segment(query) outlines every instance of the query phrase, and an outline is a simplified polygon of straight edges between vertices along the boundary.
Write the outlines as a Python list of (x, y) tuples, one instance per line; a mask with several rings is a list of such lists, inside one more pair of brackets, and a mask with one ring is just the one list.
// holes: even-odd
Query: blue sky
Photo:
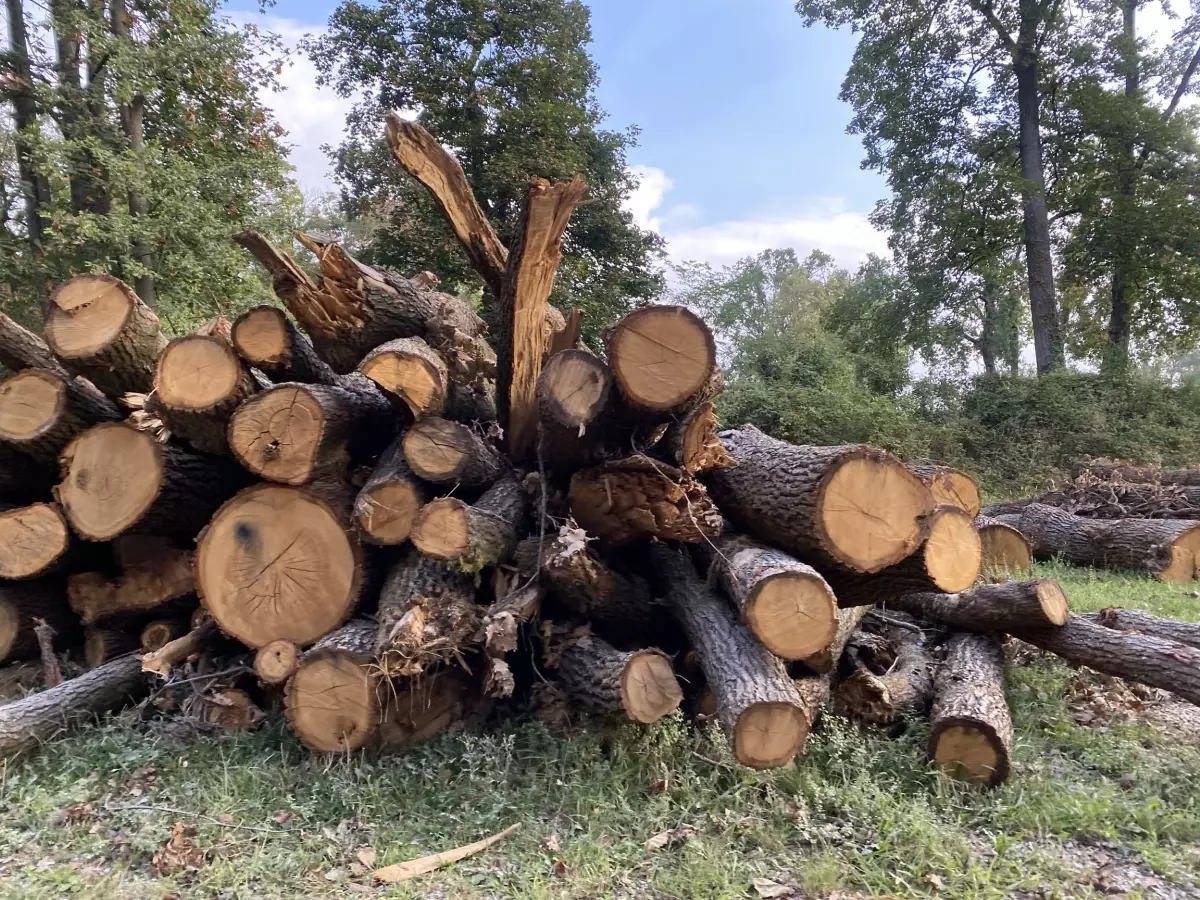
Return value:
[[(720, 264), (770, 246), (793, 246), (802, 254), (819, 245), (848, 266), (887, 248), (883, 236), (871, 229), (865, 217), (887, 189), (879, 175), (860, 170), (861, 144), (844, 132), (852, 112), (837, 96), (855, 45), (852, 34), (805, 27), (788, 0), (590, 0), (594, 40), (591, 50), (600, 72), (599, 101), (609, 114), (609, 127), (641, 126), (641, 140), (630, 158), (643, 182), (630, 207), (642, 223), (663, 233), (674, 259), (703, 259)], [(334, 141), (346, 104), (312, 86), (313, 69), (307, 61), (296, 57), (282, 78), (288, 90), (270, 100), (297, 148), (292, 157), (303, 188), (315, 192), (330, 184), (319, 144)], [(304, 33), (322, 29), (336, 3), (331, 0), (280, 0), (267, 17), (254, 17), (292, 44)]]

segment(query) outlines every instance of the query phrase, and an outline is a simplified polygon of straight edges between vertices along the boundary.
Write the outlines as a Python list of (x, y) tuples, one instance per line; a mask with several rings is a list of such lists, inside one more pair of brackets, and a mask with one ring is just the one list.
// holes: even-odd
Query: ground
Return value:
[[(674, 718), (647, 730), (585, 731), (565, 740), (530, 721), (497, 733), (457, 733), (405, 753), (335, 759), (310, 757), (282, 727), (203, 738), (118, 717), (47, 745), (40, 754), (8, 766), (0, 783), (0, 897), (209, 898), (325, 897), (540, 898), (913, 897), (1200, 897), (1200, 711), (1161, 693), (1133, 689), (1016, 646), (1008, 691), (1016, 725), (1015, 770), (1007, 785), (988, 793), (946, 782), (921, 761), (926, 729), (916, 724), (894, 737), (830, 717), (795, 766), (764, 775), (735, 767), (719, 734), (695, 730)], [(1188, 620), (1200, 620), (1200, 594), (1185, 588), (1101, 573), (1044, 566), (1063, 582), (1077, 612), (1122, 604)], [(389, 888), (372, 886), (363, 871), (479, 839), (519, 821), (521, 830), (486, 852), (446, 870)], [(176, 825), (195, 827), (162, 852)]]

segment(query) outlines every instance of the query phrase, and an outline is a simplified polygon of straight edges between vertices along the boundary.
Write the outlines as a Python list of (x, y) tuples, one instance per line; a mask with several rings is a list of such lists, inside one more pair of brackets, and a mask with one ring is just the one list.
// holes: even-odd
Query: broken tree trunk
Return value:
[(664, 305), (641, 308), (627, 315), (609, 331), (606, 342), (608, 362), (625, 403), (635, 412), (664, 418), (686, 411), (710, 382), (716, 368), (716, 349), (712, 333), (702, 319), (685, 307)]
[(348, 623), (321, 640), (304, 654), (295, 673), (288, 682), (285, 694), (286, 715), (293, 731), (305, 745), (314, 750), (328, 752), (342, 752), (360, 748), (373, 739), (380, 724), (381, 713), (378, 680), (371, 670), (376, 624), (362, 619)]
[(727, 603), (704, 584), (685, 555), (664, 544), (651, 544), (649, 554), (664, 596), (698, 656), (709, 688), (715, 695), (717, 716), (730, 740), (735, 758), (742, 764), (754, 768), (773, 768), (788, 764), (803, 745), (808, 727), (796, 689), (779, 659), (765, 649), (737, 619)]
[(1056, 654), (1077, 665), (1084, 665), (1103, 673), (1173, 692), (1192, 703), (1200, 705), (1200, 649), (1153, 635), (1115, 630), (1081, 617), (1071, 616), (1063, 627), (1043, 629), (1012, 629), (1011, 634), (1042, 649)]
[(682, 692), (668, 657), (657, 649), (643, 649), (630, 652), (619, 651), (584, 626), (573, 630), (566, 638), (558, 664), (559, 677), (571, 699), (589, 711), (603, 715), (620, 715), (640, 724), (651, 724), (676, 709), (682, 701)]
[(1139, 610), (1114, 607), (1108, 607), (1096, 613), (1087, 614), (1080, 617), (1109, 628), (1124, 632), (1134, 632), (1161, 638), (1200, 648), (1200, 623), (1185, 622), (1157, 617)]
[(159, 444), (152, 435), (124, 423), (104, 423), (81, 433), (62, 453), (63, 480), (55, 489), (56, 497), (76, 533), (87, 540), (104, 542), (131, 530), (191, 538), (205, 525), (214, 510), (246, 481), (245, 475), (230, 461), (218, 457), (196, 454), (174, 444)]
[(79, 634), (79, 623), (68, 607), (62, 579), (53, 577), (33, 581), (0, 583), (0, 661), (8, 661), (38, 658), (40, 652), (37, 636), (34, 629), (38, 619), (44, 619), (56, 633), (55, 644), (60, 647), (69, 645)]
[(113, 660), (85, 674), (54, 687), (0, 707), (0, 757), (9, 758), (21, 752), (30, 750), (67, 728), (122, 705), (144, 692), (146, 683), (136, 654)]
[(371, 475), (356, 497), (354, 509), (355, 518), (365, 540), (377, 545), (388, 546), (401, 544), (409, 538), (414, 518), (419, 510), (433, 497), (433, 489), (413, 473), (404, 456), (403, 436), (398, 436), (380, 456)]
[(504, 461), (499, 452), (468, 426), (436, 417), (427, 417), (415, 423), (403, 437), (403, 452), (412, 471), (425, 480), (435, 484), (449, 485), (456, 484), (466, 487), (486, 487), (498, 479), (504, 469)]
[(880, 599), (886, 606), (964, 631), (1006, 633), (1015, 629), (1060, 627), (1065, 624), (1070, 614), (1067, 597), (1057, 582), (1050, 578), (981, 585), (960, 593), (913, 593), (889, 595)]
[(294, 674), (298, 667), (301, 653), (296, 644), (289, 640), (281, 639), (272, 641), (262, 646), (255, 655), (254, 664), (255, 673), (264, 684), (271, 685), (283, 684)]
[(134, 291), (118, 279), (105, 275), (80, 275), (59, 286), (50, 296), (45, 331), (46, 343), (67, 369), (86, 378), (111, 397), (130, 392), (148, 393), (153, 387), (156, 360), (166, 343), (157, 317), (138, 297)]
[(892, 724), (905, 718), (922, 715), (928, 709), (933, 693), (933, 666), (920, 632), (890, 627), (885, 633), (895, 652), (895, 661), (885, 674), (877, 675), (860, 665), (848, 676), (839, 681), (834, 693), (835, 707), (839, 714), (882, 725)]
[(373, 381), (382, 391), (404, 403), (416, 418), (429, 415), (440, 416), (445, 412), (450, 389), (448, 369), (444, 360), (421, 337), (394, 339), (371, 350), (358, 365), (358, 370)]
[(823, 447), (793, 445), (769, 437), (751, 425), (719, 435), (737, 467), (708, 472), (705, 480), (722, 512), (743, 530), (782, 549), (816, 563), (868, 573), (875, 573), (908, 557), (926, 537), (926, 520), (934, 507), (929, 489), (891, 454), (863, 446)]
[(198, 540), (196, 575), (201, 602), (223, 631), (255, 649), (277, 639), (289, 639), (301, 646), (315, 642), (348, 619), (359, 596), (362, 580), (361, 549), (349, 526), (327, 501), (308, 490), (260, 483), (242, 491), (222, 506)]
[(238, 317), (232, 328), (232, 341), (239, 355), (250, 365), (260, 370), (277, 383), (292, 382), (319, 384), (337, 384), (338, 376), (317, 354), (310, 341), (293, 325), (283, 310), (272, 306), (258, 306)]
[(29, 506), (10, 508), (0, 507), (0, 579), (28, 579), (38, 577), (54, 570), (71, 547), (71, 536), (60, 508), (54, 503), (37, 503)]
[(15, 374), (25, 369), (33, 368), (50, 370), (66, 378), (70, 377), (66, 370), (41, 338), (0, 311), (0, 366)]
[(493, 571), (492, 579), (493, 591), (497, 599), (490, 604), (483, 616), (480, 629), (485, 657), (484, 692), (486, 696), (500, 698), (512, 696), (516, 686), (513, 673), (505, 657), (518, 649), (519, 630), (539, 614), (546, 593), (540, 584), (527, 580), (521, 575), (497, 569)]
[(478, 572), (488, 566), (506, 562), (514, 551), (527, 512), (527, 501), (523, 488), (514, 476), (506, 476), (491, 486), (475, 504), (469, 505), (455, 497), (445, 497), (434, 500), (422, 507), (414, 518), (411, 535), (412, 543), (425, 555), (448, 562), (461, 571)]
[(731, 468), (736, 465), (718, 436), (718, 424), (712, 401), (704, 400), (670, 426), (662, 441), (662, 447), (669, 461), (690, 474), (697, 474), (720, 468)]
[(987, 786), (996, 786), (1009, 776), (1012, 747), (1012, 723), (1004, 692), (1005, 678), (1004, 650), (995, 636), (957, 632), (948, 638), (945, 657), (935, 675), (934, 698), (928, 747), (928, 757), (947, 774), (956, 779)]
[(961, 471), (950, 467), (937, 465), (909, 467), (930, 489), (935, 505), (947, 505), (954, 506), (968, 513), (972, 518), (979, 515), (981, 502), (978, 484), (972, 477)]
[(87, 625), (109, 617), (159, 609), (171, 601), (192, 594), (195, 590), (193, 567), (193, 554), (189, 551), (171, 548), (152, 561), (145, 561), (127, 568), (122, 575), (111, 579), (99, 572), (79, 573), (68, 577), (67, 595), (72, 608)]
[(118, 406), (91, 386), (56, 372), (44, 369), (27, 369), (0, 382), (0, 440), (48, 467), (55, 467), (63, 448), (81, 432), (101, 422), (121, 420), (125, 416)]
[(981, 570), (984, 575), (998, 575), (1006, 573), (1014, 575), (1029, 575), (1033, 570), (1033, 556), (1030, 543), (1016, 528), (992, 518), (978, 515), (973, 522), (979, 535), (982, 551)]
[(345, 381), (337, 386), (293, 383), (278, 385), (260, 393), (240, 405), (230, 419), (228, 429), (229, 446), (237, 460), (251, 472), (265, 479), (291, 485), (301, 485), (320, 477), (344, 475), (352, 456), (383, 448), (394, 433), (396, 424), (394, 411), (382, 393), (365, 377), (358, 386)]

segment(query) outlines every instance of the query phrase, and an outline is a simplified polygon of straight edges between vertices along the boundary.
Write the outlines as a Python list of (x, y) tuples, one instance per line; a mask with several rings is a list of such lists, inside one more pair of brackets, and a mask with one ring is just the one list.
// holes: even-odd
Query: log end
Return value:
[(792, 703), (777, 701), (755, 703), (745, 708), (737, 718), (732, 734), (733, 753), (740, 764), (758, 769), (777, 768), (788, 764), (802, 748), (809, 731), (809, 721), (800, 707)]
[(0, 386), (0, 439), (18, 445), (39, 438), (55, 426), (67, 401), (67, 389), (63, 378), (54, 372), (42, 369), (26, 369), (6, 379)]
[(558, 352), (548, 360), (539, 377), (537, 392), (540, 415), (569, 429), (577, 429), (591, 423), (606, 406), (610, 392), (612, 377), (607, 366), (592, 354), (582, 350), (569, 349)]
[(716, 365), (715, 343), (711, 332), (702, 319), (685, 307), (662, 305), (639, 309), (625, 317), (610, 333), (607, 343), (609, 364), (625, 398), (636, 408), (654, 412), (674, 411), (697, 394), (709, 380)]
[(443, 560), (457, 560), (470, 550), (469, 516), (469, 506), (458, 498), (439, 498), (425, 505), (414, 518), (411, 533), (412, 542), (423, 555)]
[(935, 504), (953, 506), (961, 509), (973, 517), (978, 516), (981, 506), (981, 499), (978, 485), (972, 477), (959, 470), (944, 466), (931, 466), (921, 470), (931, 491)]
[(1200, 577), (1200, 525), (1178, 536), (1170, 545), (1170, 563), (1159, 574), (1159, 579), (1168, 583), (1188, 583)]
[(377, 680), (363, 663), (345, 653), (317, 651), (308, 655), (288, 683), (285, 698), (286, 715), (294, 732), (308, 748), (324, 752), (343, 752), (361, 748), (375, 736), (380, 722), (380, 706)]
[(965, 590), (972, 586), (978, 578), (982, 561), (982, 546), (971, 515), (956, 506), (938, 506), (931, 518), (928, 537), (923, 550), (925, 569), (936, 588), (947, 593), (954, 593)]
[(192, 334), (173, 340), (163, 351), (158, 360), (155, 390), (159, 401), (170, 409), (193, 411), (208, 410), (233, 396), (241, 384), (244, 370), (234, 350), (227, 340), (217, 335)]
[(948, 718), (938, 723), (929, 736), (930, 757), (943, 772), (956, 780), (984, 786), (993, 786), (1002, 783), (1008, 776), (1009, 764), (1007, 748), (993, 730), (977, 720)]
[(69, 530), (61, 512), (55, 504), (40, 503), (0, 513), (0, 579), (23, 579), (35, 577), (50, 568), (67, 550), (70, 540)]
[(386, 546), (398, 545), (409, 539), (415, 516), (424, 504), (425, 496), (419, 487), (411, 481), (386, 481), (373, 487), (369, 486), (360, 492), (355, 502), (355, 518), (366, 539), (375, 544)]
[(252, 365), (278, 365), (286, 363), (290, 354), (290, 330), (285, 312), (275, 307), (261, 306), (249, 311), (237, 319), (232, 330), (232, 342), (240, 356)]
[(274, 685), (286, 682), (297, 670), (300, 659), (300, 653), (296, 644), (289, 640), (281, 639), (269, 642), (259, 649), (255, 656), (254, 667), (256, 674), (264, 684)]
[(63, 451), (60, 461), (64, 477), (56, 489), (57, 498), (74, 530), (86, 539), (94, 541), (111, 540), (137, 523), (157, 499), (163, 483), (164, 463), (161, 449), (152, 435), (122, 423), (104, 423), (83, 432)]
[(676, 709), (682, 701), (683, 694), (668, 657), (656, 650), (643, 650), (632, 654), (620, 676), (620, 690), (622, 707), (631, 720), (644, 724), (652, 724)]
[(238, 407), (231, 418), (228, 429), (229, 445), (235, 456), (250, 472), (265, 479), (285, 484), (298, 485), (306, 483), (313, 477), (325, 424), (325, 412), (303, 384), (283, 384), (260, 393)]
[(418, 476), (439, 483), (451, 481), (462, 471), (473, 448), (472, 436), (465, 425), (438, 418), (426, 418), (415, 424), (405, 435), (403, 441), (403, 450), (406, 461)]
[(447, 399), (448, 385), (445, 363), (438, 365), (433, 351), (417, 338), (396, 340), (374, 352), (360, 364), (359, 370), (387, 393), (402, 400), (416, 417), (442, 414)]
[(1055, 626), (1064, 626), (1070, 617), (1069, 602), (1065, 592), (1057, 581), (1050, 579), (1040, 579), (1037, 584), (1037, 596), (1048, 622)]
[(1029, 574), (1033, 567), (1033, 557), (1030, 542), (1016, 529), (999, 522), (991, 522), (977, 526), (982, 550), (981, 568), (984, 573), (993, 574), (1009, 573), (1024, 576)]
[(826, 582), (819, 575), (794, 572), (781, 572), (761, 580), (746, 600), (743, 615), (747, 626), (771, 652), (785, 660), (806, 659), (829, 647), (838, 628), (837, 602)]
[(105, 348), (118, 337), (135, 309), (140, 303), (135, 292), (121, 281), (111, 276), (94, 274), (77, 276), (59, 286), (50, 296), (45, 331), (46, 342), (57, 356), (64, 359), (90, 358)]

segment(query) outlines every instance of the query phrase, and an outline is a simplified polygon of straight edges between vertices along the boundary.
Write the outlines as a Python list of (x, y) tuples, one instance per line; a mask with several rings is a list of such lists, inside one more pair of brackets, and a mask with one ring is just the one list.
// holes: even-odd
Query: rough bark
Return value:
[(338, 383), (339, 377), (317, 354), (310, 340), (295, 327), (281, 308), (263, 305), (251, 309), (236, 320), (231, 331), (234, 347), (245, 362), (262, 371), (276, 383), (293, 382), (334, 385)]
[(683, 412), (695, 404), (696, 397), (710, 382), (716, 368), (715, 342), (708, 326), (696, 314), (682, 306), (651, 306), (629, 313), (607, 335), (606, 346), (609, 365), (625, 402), (636, 412), (668, 417)]
[(125, 417), (120, 408), (90, 385), (47, 369), (26, 369), (0, 383), (0, 440), (46, 467), (56, 467), (59, 456), (68, 443), (84, 430), (102, 422), (119, 420)]
[(506, 562), (513, 553), (527, 514), (527, 501), (523, 488), (513, 475), (495, 482), (475, 504), (469, 505), (457, 498), (445, 497), (429, 502), (417, 513), (412, 526), (411, 538), (415, 546), (424, 554), (447, 562), (461, 571), (475, 573), (486, 567)]
[(38, 503), (29, 506), (9, 508), (0, 506), (0, 579), (28, 579), (38, 577), (57, 570), (72, 545), (71, 535), (61, 511), (55, 503)]
[(936, 673), (934, 685), (934, 699), (927, 753), (930, 759), (952, 778), (986, 786), (997, 786), (1009, 776), (1013, 734), (1011, 719), (1005, 695), (1004, 651), (997, 639), (989, 635), (958, 633), (951, 635), (946, 645), (946, 654)]
[(371, 350), (358, 365), (358, 370), (373, 381), (387, 395), (406, 405), (416, 419), (427, 415), (440, 416), (445, 412), (449, 395), (449, 377), (447, 363), (420, 337), (410, 337), (391, 340)]
[(285, 694), (285, 711), (292, 729), (304, 744), (315, 751), (342, 752), (361, 748), (375, 737), (380, 723), (381, 713), (378, 680), (371, 667), (376, 625), (372, 622), (360, 619), (349, 623), (325, 637), (304, 654), (297, 670), (288, 682)]
[(559, 678), (572, 700), (590, 712), (608, 716), (619, 715), (641, 724), (651, 724), (676, 709), (682, 701), (682, 691), (673, 671), (670, 659), (658, 649), (644, 649), (628, 652), (618, 650), (583, 626), (572, 631), (566, 638), (558, 664)]
[(68, 646), (79, 636), (79, 623), (67, 604), (62, 578), (51, 577), (32, 581), (18, 582), (0, 582), (0, 661), (8, 661), (38, 658), (40, 652), (38, 640), (34, 628), (38, 619), (45, 620), (56, 633), (55, 644), (60, 647)]
[(54, 355), (43, 339), (0, 312), (0, 366), (15, 374), (25, 369), (32, 368), (48, 370), (65, 377), (69, 377), (67, 371)]
[(1098, 612), (1084, 615), (1079, 617), (1122, 632), (1134, 632), (1173, 641), (1200, 649), (1200, 623), (1185, 622), (1157, 617), (1139, 610), (1112, 607), (1108, 607)]
[(834, 693), (835, 708), (839, 714), (877, 724), (885, 725), (924, 714), (928, 708), (933, 695), (933, 665), (920, 633), (892, 627), (886, 632), (895, 652), (895, 662), (885, 674), (877, 675), (862, 666), (857, 666), (850, 675), (839, 681)]
[(705, 478), (721, 511), (744, 531), (815, 564), (872, 573), (899, 562), (914, 552), (925, 538), (925, 522), (933, 507), (929, 489), (891, 454), (862, 446), (820, 447), (793, 445), (769, 437), (751, 425), (719, 435), (737, 467), (709, 472)]
[(414, 518), (419, 510), (434, 496), (433, 488), (414, 474), (404, 457), (403, 439), (403, 435), (397, 437), (380, 456), (370, 476), (356, 497), (354, 509), (355, 518), (365, 540), (378, 545), (388, 546), (401, 544), (409, 538)]
[(1007, 573), (1013, 575), (1027, 575), (1032, 572), (1033, 556), (1030, 543), (1017, 529), (995, 519), (984, 516), (977, 516), (974, 521), (975, 527), (979, 535), (982, 551), (981, 570), (984, 575)]
[(145, 407), (161, 419), (173, 435), (183, 439), (202, 452), (220, 454), (229, 453), (227, 426), (236, 409), (259, 390), (258, 383), (241, 361), (227, 338), (219, 334), (203, 334), (197, 333), (172, 340), (163, 351), (158, 360), (155, 389)]
[(992, 632), (1006, 633), (1015, 629), (1061, 627), (1069, 618), (1069, 605), (1066, 595), (1058, 583), (1048, 578), (981, 585), (958, 594), (926, 593), (897, 594), (882, 598), (887, 607), (943, 624), (958, 630), (987, 633)]
[(466, 487), (486, 487), (498, 479), (504, 470), (505, 464), (499, 452), (468, 426), (436, 417), (427, 417), (414, 424), (403, 437), (403, 451), (409, 466), (420, 477), (434, 484), (450, 485), (457, 484)]
[(937, 465), (909, 467), (930, 489), (935, 505), (948, 505), (958, 507), (973, 517), (979, 514), (981, 503), (978, 484), (972, 477), (961, 471), (950, 467)]
[(67, 592), (71, 607), (87, 625), (113, 616), (157, 610), (173, 600), (192, 594), (195, 590), (193, 555), (190, 551), (172, 549), (155, 560), (127, 568), (121, 576), (110, 578), (99, 572), (87, 572), (69, 576)]

